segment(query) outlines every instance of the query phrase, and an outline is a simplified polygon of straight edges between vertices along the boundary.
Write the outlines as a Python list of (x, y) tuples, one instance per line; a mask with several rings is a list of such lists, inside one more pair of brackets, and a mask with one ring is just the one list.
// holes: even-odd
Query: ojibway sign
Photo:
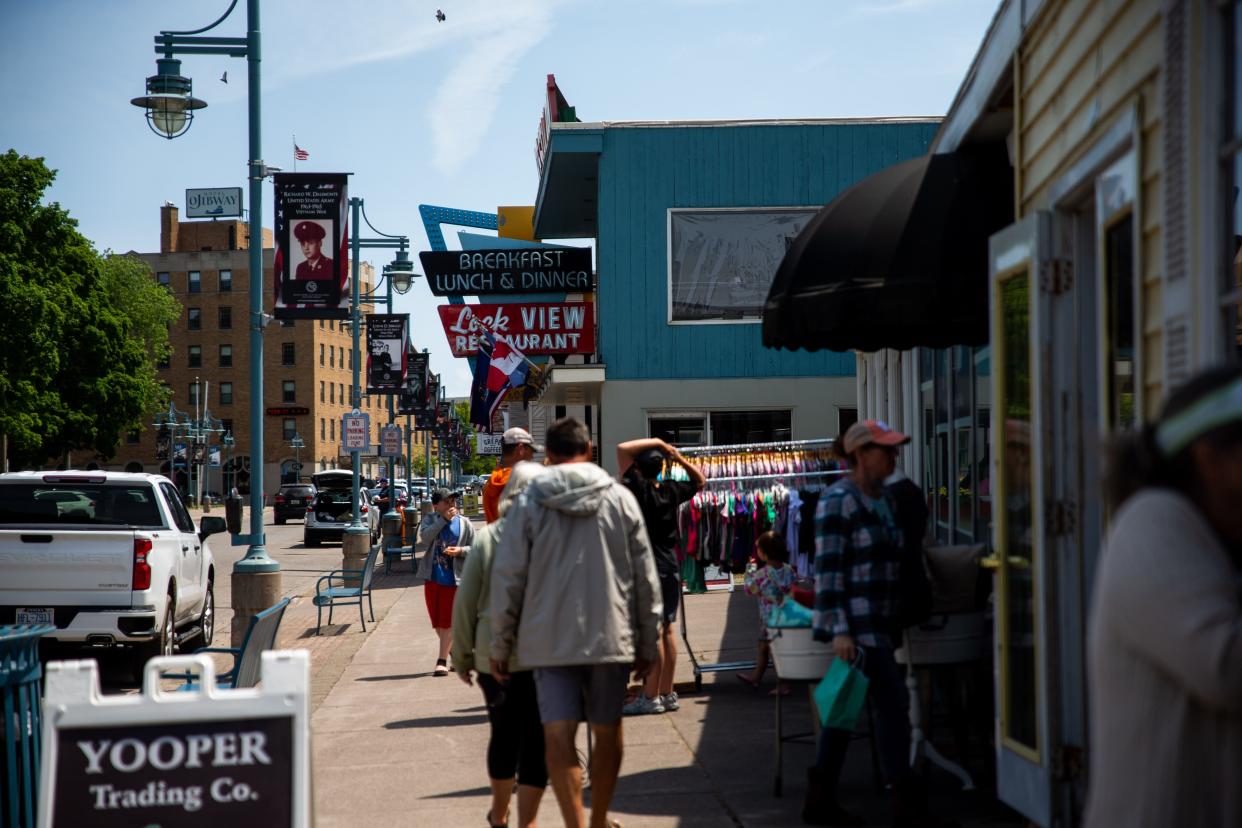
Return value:
[[(309, 657), (305, 651), (269, 651), (262, 654), (260, 688), (240, 690), (216, 690), (214, 668), (207, 655), (158, 658), (147, 665), (142, 696), (101, 696), (95, 661), (52, 662), (48, 667), (38, 815), (40, 828), (162, 826), (262, 825), (277, 828), (309, 826)], [(160, 689), (160, 669), (194, 672), (198, 689), (185, 693), (167, 693)]]
[(544, 292), (565, 293), (584, 293), (593, 291), (591, 252), (589, 248), (530, 248), (460, 251), (421, 251), (419, 255), (432, 294), (438, 296), (476, 296), (482, 294), (512, 295)]
[(595, 349), (594, 303), (586, 302), (566, 302), (562, 303), (529, 303), (454, 305), (440, 306), (438, 310), (453, 357), (474, 357), (479, 349), (479, 339), (485, 330), (507, 339), (511, 346), (526, 355), (591, 354)]

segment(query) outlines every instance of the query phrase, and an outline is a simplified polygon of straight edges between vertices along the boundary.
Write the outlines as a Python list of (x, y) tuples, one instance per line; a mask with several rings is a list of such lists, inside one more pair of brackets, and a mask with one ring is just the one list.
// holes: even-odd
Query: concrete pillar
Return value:
[(281, 572), (271, 572), (231, 573), (231, 600), (233, 611), (231, 626), (231, 647), (240, 647), (253, 616), (277, 603), (281, 597)]
[[(369, 550), (370, 533), (366, 528), (362, 527), (360, 532), (347, 528), (343, 534), (342, 547), (343, 555), (341, 568), (345, 570), (361, 570), (365, 563)], [(345, 577), (344, 586), (357, 586), (359, 582), (358, 577)]]

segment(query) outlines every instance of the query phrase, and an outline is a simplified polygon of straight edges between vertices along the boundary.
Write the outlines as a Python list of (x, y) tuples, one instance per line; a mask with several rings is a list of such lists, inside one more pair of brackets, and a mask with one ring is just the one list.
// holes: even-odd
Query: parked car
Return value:
[(214, 560), (206, 537), (226, 530), (223, 516), (203, 516), (197, 526), (172, 480), (159, 475), (96, 471), (0, 473), (0, 624), (44, 622), (56, 626), (45, 639), (72, 644), (126, 647), (134, 652), (133, 668), (138, 677), (149, 657), (172, 654), (176, 647), (191, 638), (210, 646), (215, 629)]
[(287, 519), (302, 519), (306, 516), (308, 504), (312, 502), (316, 492), (315, 486), (308, 483), (298, 483), (294, 484), (282, 484), (274, 499), (274, 520), (277, 525), (283, 525)]
[[(305, 510), (304, 545), (316, 546), (325, 541), (342, 541), (344, 530), (352, 523), (352, 491), (353, 479), (351, 470), (338, 469), (319, 472), (312, 476), (312, 482), (316, 489), (316, 493)], [(360, 488), (360, 515), (363, 526), (369, 527), (370, 497), (367, 488)]]

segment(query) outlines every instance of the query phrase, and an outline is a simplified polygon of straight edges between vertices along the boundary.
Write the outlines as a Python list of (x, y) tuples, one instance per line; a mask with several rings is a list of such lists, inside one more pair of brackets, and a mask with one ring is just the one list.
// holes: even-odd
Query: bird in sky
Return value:
[(227, 71), (225, 71), (219, 80), (224, 83), (228, 84)]
[(437, 9), (435, 17), (438, 22), (443, 22), (446, 20), (446, 16), (441, 9)]

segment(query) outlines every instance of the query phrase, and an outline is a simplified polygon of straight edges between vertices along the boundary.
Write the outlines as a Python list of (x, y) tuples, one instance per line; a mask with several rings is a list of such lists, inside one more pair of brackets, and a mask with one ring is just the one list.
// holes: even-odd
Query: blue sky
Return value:
[[(533, 204), (538, 183), (533, 148), (549, 72), (584, 121), (942, 115), (947, 110), (998, 5), (997, 0), (636, 0), (627, 3), (599, 0), (262, 0), (263, 146), (266, 163), (292, 170), (292, 135), (312, 156), (298, 171), (352, 171), (351, 194), (365, 199), (368, 216), (381, 232), (410, 235), (415, 251), (428, 249), (416, 206), (421, 203), (491, 212), (499, 205)], [(152, 38), (161, 30), (199, 29), (223, 13), (228, 0), (0, 0), (0, 148), (43, 158), (60, 173), (49, 197), (68, 209), (99, 249), (157, 251), (159, 206), (167, 200), (184, 208), (185, 188), (246, 186), (246, 61), (215, 56), (183, 56), (182, 72), (194, 79), (194, 94), (208, 102), (187, 134), (171, 142), (154, 136), (129, 99), (143, 93), (144, 78), (156, 72)], [(465, 394), (470, 377), (465, 361), (451, 359), (428, 290), (418, 284), (395, 308), (412, 314), (415, 344), (432, 349), (434, 370), (444, 373), (451, 394)], [(213, 34), (241, 37), (245, 27), (245, 0)], [(264, 225), (271, 226), (271, 187), (264, 191)], [(392, 257), (374, 250), (369, 259), (378, 266)], [(433, 19), (438, 6), (448, 15), (444, 24)]]

